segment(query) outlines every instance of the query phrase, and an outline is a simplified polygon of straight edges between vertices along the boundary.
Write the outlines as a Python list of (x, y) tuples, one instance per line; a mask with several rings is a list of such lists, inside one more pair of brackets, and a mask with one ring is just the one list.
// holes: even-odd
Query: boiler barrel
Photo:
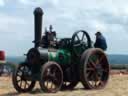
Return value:
[(42, 28), (42, 20), (43, 10), (39, 7), (35, 9), (34, 12), (34, 23), (35, 31), (34, 29), (35, 33), (35, 39), (34, 37), (35, 41), (34, 39), (35, 47), (35, 48), (39, 47), (41, 42)]

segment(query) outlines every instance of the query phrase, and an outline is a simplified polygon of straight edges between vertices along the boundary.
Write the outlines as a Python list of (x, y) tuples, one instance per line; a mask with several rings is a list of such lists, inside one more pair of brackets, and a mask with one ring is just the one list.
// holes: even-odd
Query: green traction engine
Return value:
[[(61, 90), (73, 89), (79, 82), (81, 82), (85, 89), (99, 89), (104, 88), (108, 81), (109, 77), (109, 70), (110, 72), (109, 64), (107, 58), (105, 54), (102, 50), (97, 48), (93, 48), (89, 34), (85, 31), (83, 30), (75, 31), (71, 38), (69, 38), (53, 39), (52, 36), (55, 37), (56, 33), (52, 30), (52, 26), (50, 26), (50, 30), (49, 31), (45, 30), (45, 36), (42, 36), (42, 18), (43, 12), (41, 8), (37, 8), (34, 10), (35, 34), (35, 38), (33, 42), (34, 43), (34, 47), (32, 48), (27, 52), (25, 61), (19, 64), (13, 73), (12, 77), (12, 81), (15, 89), (19, 92), (27, 92), (31, 91), (34, 87), (36, 82), (38, 81), (41, 88), (44, 92), (52, 93)], [(54, 33), (53, 35), (50, 33)]]

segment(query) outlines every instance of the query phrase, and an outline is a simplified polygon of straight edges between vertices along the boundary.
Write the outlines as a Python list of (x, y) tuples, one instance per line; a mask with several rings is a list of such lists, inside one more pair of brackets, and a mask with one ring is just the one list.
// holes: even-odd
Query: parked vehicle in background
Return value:
[(12, 70), (12, 66), (13, 64), (6, 61), (6, 57), (5, 52), (6, 51), (0, 50), (0, 76), (4, 76), (2, 75), (7, 76), (9, 76), (12, 72), (13, 68)]
[(2, 50), (0, 50), (0, 76), (1, 76), (4, 70), (4, 64), (6, 63), (5, 56), (5, 52)]

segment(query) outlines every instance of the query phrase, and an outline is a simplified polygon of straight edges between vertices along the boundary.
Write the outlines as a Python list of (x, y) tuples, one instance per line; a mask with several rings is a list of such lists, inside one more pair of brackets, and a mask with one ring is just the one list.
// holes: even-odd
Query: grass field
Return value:
[(43, 91), (41, 91), (39, 86), (37, 82), (36, 86), (31, 93), (20, 93), (22, 94), (17, 93), (13, 87), (11, 80), (11, 77), (0, 77), (0, 96), (128, 96), (128, 75), (121, 75), (117, 74), (119, 75), (111, 75), (109, 81), (107, 85), (104, 89), (100, 90), (84, 90), (82, 85), (81, 84), (80, 82), (73, 91), (60, 91), (56, 93), (53, 94), (49, 93), (50, 94), (46, 93), (43, 93)]

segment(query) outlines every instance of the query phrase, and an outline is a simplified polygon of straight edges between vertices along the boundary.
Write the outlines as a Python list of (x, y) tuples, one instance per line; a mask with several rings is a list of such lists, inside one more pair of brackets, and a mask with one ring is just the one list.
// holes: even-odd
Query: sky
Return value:
[(50, 26), (48, 25), (52, 24), (57, 33), (59, 38), (62, 37), (71, 37), (74, 32), (81, 29), (86, 30), (89, 34), (91, 38), (92, 41), (95, 41), (95, 35), (96, 31), (101, 31), (106, 38), (108, 44), (108, 48), (106, 53), (111, 54), (128, 54), (128, 43), (127, 45), (128, 39), (128, 8), (127, 3), (128, 5), (128, 0), (0, 0), (0, 50), (5, 50), (7, 56), (23, 56), (23, 54), (27, 53), (27, 51), (35, 45), (31, 42), (34, 40), (34, 17), (33, 12), (36, 7), (40, 7), (42, 8), (44, 12), (43, 21), (43, 31), (44, 33), (44, 28)]

